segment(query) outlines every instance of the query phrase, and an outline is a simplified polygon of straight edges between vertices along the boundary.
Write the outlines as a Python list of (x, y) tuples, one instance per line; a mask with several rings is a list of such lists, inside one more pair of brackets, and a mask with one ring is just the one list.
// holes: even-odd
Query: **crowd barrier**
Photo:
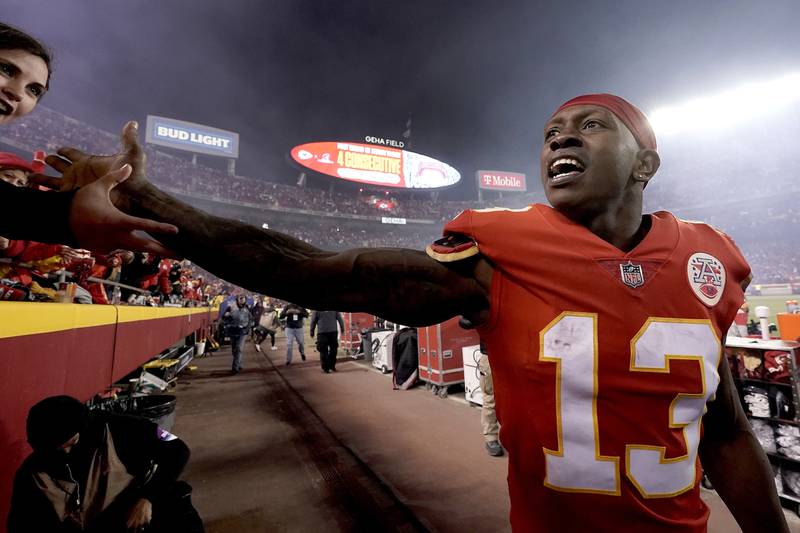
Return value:
[(44, 397), (66, 393), (83, 401), (107, 390), (110, 386), (165, 349), (199, 330), (204, 331), (218, 312), (209, 308), (175, 308), (16, 302), (0, 302), (0, 459), (0, 532), (4, 532), (15, 470), (30, 451), (26, 441), (25, 420), (29, 408)]

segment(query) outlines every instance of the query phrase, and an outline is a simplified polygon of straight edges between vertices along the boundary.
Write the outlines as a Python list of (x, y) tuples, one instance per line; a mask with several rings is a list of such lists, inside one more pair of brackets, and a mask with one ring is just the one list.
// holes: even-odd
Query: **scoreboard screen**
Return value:
[(443, 162), (424, 155), (396, 148), (359, 143), (329, 141), (308, 143), (293, 147), (290, 153), (292, 159), (299, 165), (323, 174), (367, 185), (414, 189), (432, 189), (454, 185), (460, 181), (461, 175), (455, 168)]

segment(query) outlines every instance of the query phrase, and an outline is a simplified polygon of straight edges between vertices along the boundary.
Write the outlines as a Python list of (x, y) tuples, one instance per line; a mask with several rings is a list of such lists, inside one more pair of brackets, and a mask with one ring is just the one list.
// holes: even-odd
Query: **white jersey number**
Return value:
[[(597, 314), (565, 312), (552, 321), (540, 334), (540, 360), (557, 364), (555, 396), (558, 446), (556, 450), (544, 449), (546, 468), (545, 485), (555, 490), (620, 495), (619, 457), (601, 455), (599, 448), (599, 428), (597, 415), (598, 371)], [(696, 360), (703, 384), (702, 391), (695, 394), (677, 394), (670, 406), (670, 428), (682, 428), (687, 452), (685, 456), (666, 459), (664, 447), (632, 442), (626, 446), (625, 472), (627, 476), (645, 498), (671, 497), (691, 489), (695, 482), (695, 465), (700, 437), (700, 423), (706, 403), (716, 390), (719, 382), (717, 367), (721, 354), (721, 345), (709, 321), (660, 318), (650, 318), (631, 341), (630, 372), (670, 373), (670, 359)]]

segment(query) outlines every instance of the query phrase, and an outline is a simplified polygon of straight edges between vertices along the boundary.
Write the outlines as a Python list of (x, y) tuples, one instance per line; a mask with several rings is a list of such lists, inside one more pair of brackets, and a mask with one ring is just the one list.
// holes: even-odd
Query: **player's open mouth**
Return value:
[(552, 162), (548, 168), (548, 176), (552, 184), (559, 184), (570, 180), (580, 175), (585, 169), (584, 163), (574, 158), (568, 157), (561, 157)]
[(0, 99), (0, 116), (6, 116), (10, 115), (13, 111), (12, 107), (9, 103), (2, 99)]

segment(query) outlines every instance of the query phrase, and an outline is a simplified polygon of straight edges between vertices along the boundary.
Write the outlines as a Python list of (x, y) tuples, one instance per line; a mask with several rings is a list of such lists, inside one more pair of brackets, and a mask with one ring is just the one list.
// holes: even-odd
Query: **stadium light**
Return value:
[(657, 136), (673, 134), (682, 131), (711, 130), (720, 131), (768, 113), (773, 113), (800, 99), (800, 73), (792, 73), (773, 80), (746, 84), (718, 94), (696, 98), (679, 105), (657, 109), (647, 114)]

